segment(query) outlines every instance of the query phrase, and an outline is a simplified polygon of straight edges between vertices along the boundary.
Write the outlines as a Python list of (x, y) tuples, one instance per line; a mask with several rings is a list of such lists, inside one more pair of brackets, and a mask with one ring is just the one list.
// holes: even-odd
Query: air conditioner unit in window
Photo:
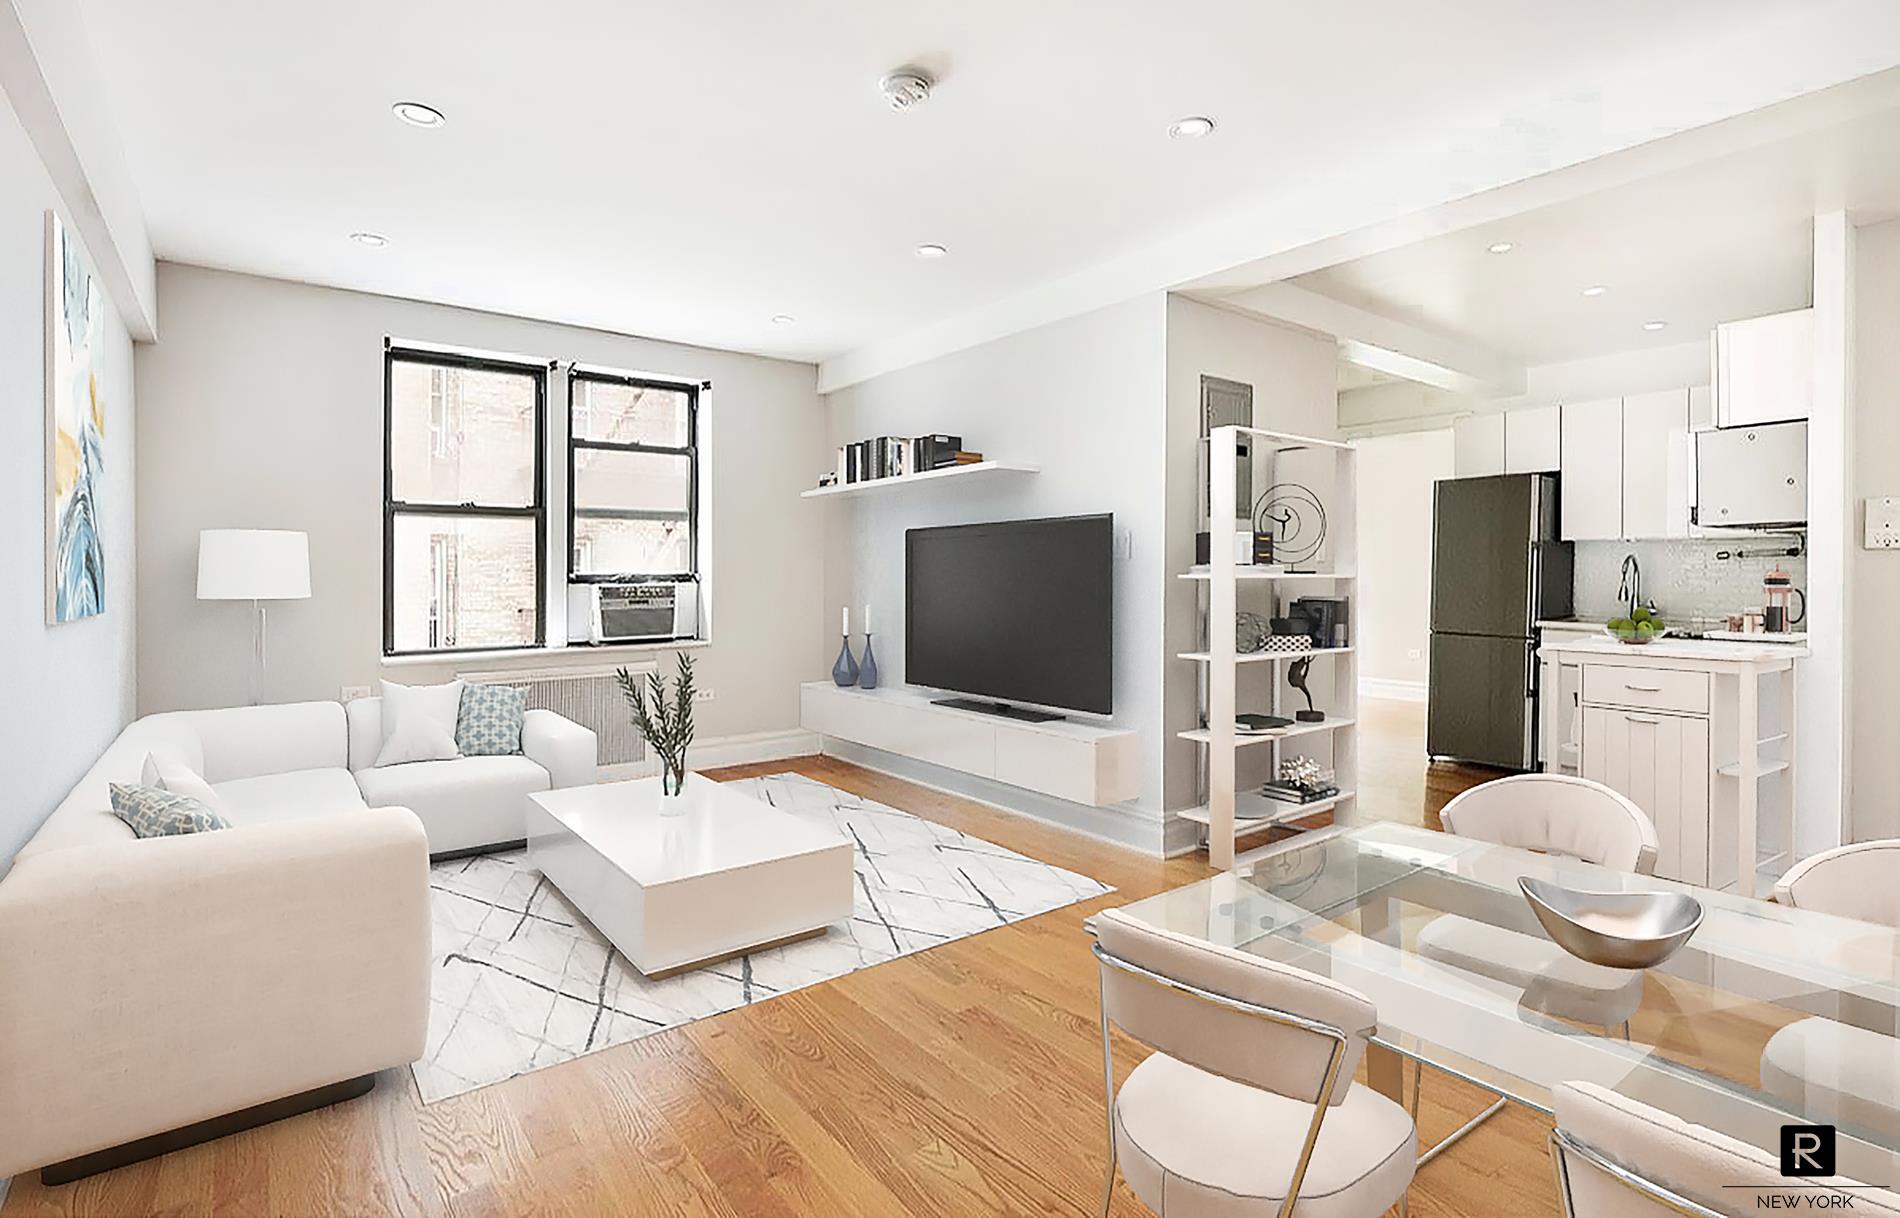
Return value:
[(697, 583), (689, 580), (572, 584), (568, 591), (569, 642), (582, 644), (600, 644), (690, 639), (698, 637)]

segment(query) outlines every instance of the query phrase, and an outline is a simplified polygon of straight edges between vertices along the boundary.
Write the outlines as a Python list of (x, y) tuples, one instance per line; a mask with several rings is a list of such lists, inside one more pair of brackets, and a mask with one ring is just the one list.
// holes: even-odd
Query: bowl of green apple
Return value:
[(1649, 643), (1667, 636), (1670, 630), (1663, 619), (1651, 608), (1637, 605), (1628, 616), (1615, 618), (1605, 624), (1604, 631), (1610, 637), (1622, 643), (1636, 645)]

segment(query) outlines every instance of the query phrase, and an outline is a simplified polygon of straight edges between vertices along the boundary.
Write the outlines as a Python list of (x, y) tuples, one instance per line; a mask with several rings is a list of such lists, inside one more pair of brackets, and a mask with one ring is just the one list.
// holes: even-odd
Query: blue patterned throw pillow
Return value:
[(140, 839), (194, 833), (230, 828), (229, 821), (198, 799), (158, 787), (113, 783), (108, 785), (113, 813), (127, 823)]
[(463, 690), (456, 732), (456, 744), (464, 756), (508, 755), (521, 753), (521, 734), (525, 709), (526, 690), (506, 686), (469, 684)]

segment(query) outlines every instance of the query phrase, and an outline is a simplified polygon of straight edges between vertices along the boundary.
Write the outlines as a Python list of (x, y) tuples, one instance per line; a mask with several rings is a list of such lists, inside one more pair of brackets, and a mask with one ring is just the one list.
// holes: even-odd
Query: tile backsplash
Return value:
[(1806, 557), (1788, 557), (1785, 552), (1797, 543), (1791, 535), (1754, 536), (1627, 542), (1578, 542), (1575, 546), (1574, 605), (1578, 618), (1606, 620), (1623, 612), (1617, 596), (1620, 569), (1625, 556), (1634, 553), (1641, 568), (1643, 598), (1656, 602), (1665, 619), (1684, 627), (1720, 625), (1717, 619), (1748, 609), (1762, 608), (1762, 577), (1776, 566), (1792, 574), (1794, 586), (1806, 592)]

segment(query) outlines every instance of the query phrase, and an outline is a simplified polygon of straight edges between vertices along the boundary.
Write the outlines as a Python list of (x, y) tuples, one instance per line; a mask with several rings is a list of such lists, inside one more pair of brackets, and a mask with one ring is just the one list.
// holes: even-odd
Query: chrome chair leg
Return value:
[(1115, 1124), (1116, 1095), (1109, 1019), (1105, 1001), (1102, 1005), (1101, 1023), (1107, 1119), (1107, 1167), (1099, 1218), (1108, 1218), (1112, 1204), (1118, 1164), (1118, 1151)]

